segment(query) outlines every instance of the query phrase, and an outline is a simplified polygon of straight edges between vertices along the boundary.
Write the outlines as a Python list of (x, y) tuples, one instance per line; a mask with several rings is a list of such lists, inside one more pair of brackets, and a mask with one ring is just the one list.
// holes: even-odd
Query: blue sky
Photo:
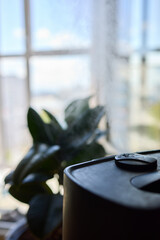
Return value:
[[(56, 1), (50, 0), (30, 0), (31, 6), (31, 22), (32, 44), (34, 50), (47, 50), (51, 48), (66, 47), (70, 44), (76, 47), (78, 46), (88, 46), (90, 39), (90, 32), (91, 26), (90, 17), (90, 8), (91, 0), (82, 1), (72, 0), (60, 0)], [(23, 4), (23, 0), (0, 0), (0, 20), (1, 24), (0, 29), (1, 35), (0, 48), (2, 49), (3, 53), (24, 52), (25, 47), (24, 42), (24, 27)]]
[(24, 47), (25, 47), (22, 41), (23, 34), (24, 28), (23, 14), (21, 10), (23, 7), (23, 1), (19, 0), (1, 0), (0, 3), (0, 37), (0, 46), (1, 52), (3, 49), (3, 53), (10, 53), (14, 51), (14, 50), (18, 52), (18, 53), (24, 51)]
[[(125, 43), (129, 42), (131, 46), (132, 47), (137, 48), (137, 49), (142, 47), (143, 46), (142, 41), (142, 32), (144, 28), (146, 28), (148, 33), (147, 36), (147, 47), (152, 48), (156, 47), (160, 47), (160, 30), (159, 26), (160, 16), (160, 1), (158, 0), (119, 0), (119, 15), (120, 33), (120, 37), (124, 42)], [(146, 5), (148, 9), (147, 14), (147, 20), (144, 24), (143, 22), (143, 8), (146, 7)]]
[[(91, 41), (90, 35), (92, 30), (91, 14), (90, 9), (92, 0), (31, 0), (31, 14), (32, 46), (34, 50), (44, 50), (75, 47), (87, 47), (90, 45)], [(160, 30), (159, 26), (160, 14), (160, 0), (119, 0), (119, 21), (118, 21), (120, 29), (120, 45), (123, 49), (128, 44), (130, 48), (138, 48), (141, 46), (142, 20), (142, 7), (144, 3), (148, 2), (148, 7), (149, 11), (148, 16), (149, 21), (143, 26), (148, 28), (149, 32), (148, 42), (150, 47), (160, 47)], [(23, 0), (0, 0), (0, 50), (4, 53), (22, 53), (25, 51), (24, 36), (24, 29)], [(75, 82), (74, 78), (76, 74), (82, 77), (85, 76), (83, 81), (89, 81), (89, 59), (85, 56), (79, 60), (72, 58), (57, 60), (46, 58), (44, 60), (36, 58), (31, 61), (32, 69), (32, 73), (31, 75), (33, 79), (32, 84), (35, 89), (37, 89), (38, 81), (43, 83), (44, 76), (48, 74), (48, 85), (50, 88), (51, 76), (57, 75), (57, 79), (61, 79), (63, 77), (60, 71), (56, 73), (56, 69), (60, 68), (60, 62), (64, 63), (67, 76), (71, 83)], [(21, 77), (25, 75), (24, 63), (21, 60), (14, 63), (8, 60), (1, 66), (4, 66), (4, 72), (14, 73)], [(84, 67), (83, 70), (78, 66), (83, 62)], [(70, 74), (67, 70), (67, 66), (70, 70)], [(51, 67), (47, 67), (50, 62)], [(74, 72), (70, 69), (73, 68)], [(55, 67), (57, 63), (57, 68)]]
[[(89, 47), (90, 42), (91, 24), (90, 5), (92, 0), (86, 0), (85, 2), (74, 0), (31, 0), (31, 26), (32, 44), (33, 50), (46, 50), (62, 48), (79, 47)], [(69, 89), (70, 86), (76, 86), (87, 88), (89, 85), (90, 80), (89, 71), (89, 60), (88, 56), (63, 56), (59, 57), (33, 57), (30, 62), (31, 70), (31, 88), (34, 92), (49, 91), (54, 88), (54, 91), (58, 91), (63, 88)], [(22, 53), (25, 51), (24, 38), (24, 29), (23, 2), (22, 0), (0, 0), (0, 30), (1, 34), (0, 43), (2, 53), (7, 54)], [(12, 59), (1, 60), (2, 74), (5, 75), (15, 75), (23, 79), (25, 76), (25, 62), (21, 59), (12, 60)]]
[[(91, 21), (90, 9), (92, 0), (37, 0), (31, 0), (31, 19), (32, 45), (35, 50), (44, 50), (65, 47), (89, 46), (92, 22)], [(147, 42), (149, 47), (160, 47), (160, 30), (159, 26), (160, 14), (160, 0), (119, 0), (119, 17), (120, 35), (121, 42), (128, 43), (133, 47), (139, 48), (141, 44), (141, 35), (143, 27), (142, 24), (142, 7), (148, 3), (148, 20), (145, 25), (148, 29), (148, 40)], [(16, 52), (21, 53), (25, 51), (24, 36), (24, 29), (23, 0), (0, 0), (0, 31), (1, 35), (0, 44), (0, 49), (5, 53), (12, 53)]]

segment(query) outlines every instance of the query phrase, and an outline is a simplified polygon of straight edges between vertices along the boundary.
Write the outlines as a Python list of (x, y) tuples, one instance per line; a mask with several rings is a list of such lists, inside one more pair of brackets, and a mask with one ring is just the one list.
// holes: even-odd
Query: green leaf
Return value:
[(42, 110), (46, 113), (50, 120), (52, 124), (55, 128), (59, 130), (63, 130), (63, 129), (57, 120), (51, 113), (44, 109)]
[(30, 149), (26, 155), (24, 157), (19, 163), (16, 168), (13, 174), (13, 182), (16, 184), (20, 183), (23, 177), (23, 172), (26, 167), (27, 167), (34, 156), (39, 153), (40, 154), (41, 154), (48, 149), (48, 145), (44, 144), (34, 144)]
[(59, 167), (58, 162), (54, 156), (56, 152), (60, 150), (59, 146), (55, 145), (56, 146), (50, 146), (45, 149), (44, 150), (43, 152), (37, 151), (37, 153), (31, 158), (29, 163), (23, 168), (19, 177), (19, 181), (21, 181), (29, 174), (35, 172), (40, 172), (48, 170), (50, 174), (52, 170), (53, 174), (55, 169), (55, 172), (58, 167)]
[(46, 183), (28, 183), (26, 184), (16, 185), (12, 185), (9, 189), (9, 193), (15, 198), (20, 201), (25, 203), (29, 203), (32, 198), (38, 194), (42, 193), (43, 194), (47, 193), (48, 194), (52, 194), (52, 192), (51, 190)]
[(28, 223), (31, 230), (37, 237), (42, 238), (49, 234), (57, 228), (62, 222), (62, 209), (63, 199), (61, 195), (43, 195), (42, 194), (35, 196), (30, 202), (30, 207), (27, 216)]
[(59, 141), (60, 137), (63, 133), (64, 130), (61, 130), (55, 127), (53, 123), (52, 122), (47, 124), (46, 123), (46, 128), (47, 126), (48, 130), (52, 136), (52, 140), (54, 143), (54, 145), (59, 145)]
[(34, 143), (40, 143), (53, 144), (53, 141), (52, 136), (46, 125), (46, 123), (44, 123), (42, 119), (39, 115), (34, 109), (30, 108), (29, 108), (27, 116), (28, 126), (30, 132), (32, 136)]
[(96, 142), (92, 142), (92, 143), (84, 145), (79, 149), (77, 151), (73, 152), (72, 157), (69, 161), (64, 161), (62, 162), (63, 168), (67, 167), (67, 166), (79, 163), (88, 161), (94, 159), (98, 158), (103, 157), (106, 155), (106, 152), (103, 146), (100, 144)]
[(59, 145), (59, 139), (61, 135), (62, 135), (64, 130), (63, 129), (55, 117), (49, 112), (47, 110), (43, 110), (45, 114), (46, 114), (48, 119), (50, 120), (49, 123), (46, 124), (46, 128), (47, 127), (49, 132), (51, 133), (54, 144), (57, 145), (55, 144)]
[(14, 171), (12, 171), (5, 177), (4, 182), (6, 184), (12, 184), (13, 182), (13, 177)]
[(98, 125), (98, 124), (105, 112), (104, 113), (104, 108), (100, 106), (98, 106), (92, 109), (89, 109), (82, 114), (78, 117), (67, 131), (66, 130), (65, 137), (64, 135), (62, 140), (61, 138), (61, 143), (62, 148), (69, 148), (67, 149), (74, 148), (78, 148), (87, 142), (89, 138), (93, 135)]
[(106, 152), (102, 145), (100, 145), (100, 144), (96, 142), (92, 142), (91, 144), (88, 144), (82, 147), (74, 159), (72, 163), (73, 164), (79, 163), (82, 162), (87, 161), (98, 158), (103, 157), (106, 155)]
[(107, 130), (101, 130), (97, 128), (92, 136), (91, 142), (94, 141), (96, 141), (100, 138), (104, 136), (107, 136), (107, 132), (108, 134)]
[(74, 101), (68, 105), (68, 106), (65, 110), (65, 121), (66, 121), (68, 125), (70, 125), (76, 120), (79, 115), (83, 114), (85, 111), (89, 109), (89, 101), (91, 97), (88, 97), (84, 99), (79, 99)]
[(32, 173), (28, 175), (23, 179), (22, 184), (27, 183), (35, 183), (44, 182), (49, 179), (53, 178), (53, 174), (42, 172), (38, 172), (36, 173)]

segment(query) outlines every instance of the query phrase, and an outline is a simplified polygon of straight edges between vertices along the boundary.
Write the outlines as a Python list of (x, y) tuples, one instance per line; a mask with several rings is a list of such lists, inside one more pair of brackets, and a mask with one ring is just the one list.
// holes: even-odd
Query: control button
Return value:
[(160, 193), (160, 172), (158, 171), (153, 172), (149, 173), (134, 177), (131, 181), (132, 185), (133, 185), (139, 189), (146, 191), (157, 193)]
[(117, 155), (115, 157), (115, 162), (118, 167), (128, 170), (135, 171), (151, 171), (156, 169), (157, 167), (157, 160), (155, 158), (148, 156), (140, 154), (134, 153), (123, 153), (125, 154)]

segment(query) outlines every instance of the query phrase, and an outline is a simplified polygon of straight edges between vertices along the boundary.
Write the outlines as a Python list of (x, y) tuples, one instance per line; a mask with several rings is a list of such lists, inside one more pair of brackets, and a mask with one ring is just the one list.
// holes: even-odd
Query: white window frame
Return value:
[[(90, 54), (90, 52), (91, 52), (89, 48), (77, 48), (72, 49), (62, 48), (54, 50), (40, 51), (36, 51), (32, 50), (31, 35), (31, 17), (30, 13), (31, 5), (31, 0), (23, 0), (23, 7), (22, 11), (24, 12), (24, 16), (25, 40), (25, 53), (23, 54), (0, 54), (0, 63), (2, 59), (11, 58), (25, 58), (26, 78), (25, 77), (27, 89), (26, 88), (27, 96), (27, 101), (28, 107), (29, 107), (31, 99), (30, 86), (30, 61), (31, 57), (36, 56), (42, 56), (40, 57), (47, 56), (65, 56), (70, 55), (68, 56), (75, 55), (83, 55)], [(1, 134), (0, 139), (0, 145), (2, 150), (1, 155), (2, 162), (1, 160), (0, 163), (5, 164), (4, 154), (5, 150), (5, 147), (3, 143), (4, 132), (3, 131), (3, 123), (2, 118), (0, 117), (0, 130)], [(0, 116), (1, 116), (2, 116), (2, 109), (3, 101), (0, 101)], [(2, 91), (2, 83), (1, 74), (0, 77), (0, 92)], [(0, 98), (1, 98), (1, 94), (0, 93)]]

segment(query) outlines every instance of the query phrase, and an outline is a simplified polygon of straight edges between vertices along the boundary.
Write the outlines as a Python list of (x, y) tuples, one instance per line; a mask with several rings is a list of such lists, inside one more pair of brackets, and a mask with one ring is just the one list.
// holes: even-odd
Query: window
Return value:
[(96, 18), (94, 32), (94, 40), (95, 46), (93, 58), (94, 66), (92, 70), (95, 77), (99, 96), (101, 101), (106, 104), (110, 129), (110, 140), (117, 150), (121, 152), (138, 151), (156, 149), (160, 147), (160, 130), (159, 126), (160, 114), (160, 104), (159, 89), (160, 83), (159, 74), (160, 56), (159, 47), (160, 43), (159, 34), (159, 17), (160, 4), (158, 0), (134, 0), (104, 1), (102, 0), (100, 4), (95, 1), (95, 11), (94, 15)]
[(0, 128), (1, 160), (9, 162), (18, 161), (27, 149), (31, 140), (28, 133), (26, 119), (27, 111), (29, 104), (37, 110), (44, 108), (54, 112), (63, 125), (63, 111), (68, 102), (79, 97), (84, 97), (95, 93), (99, 103), (105, 104), (107, 110), (109, 129), (108, 139), (119, 151), (124, 152), (146, 150), (159, 148), (160, 142), (160, 132), (159, 125), (160, 115), (159, 80), (160, 50), (159, 28), (158, 24), (160, 4), (158, 0), (101, 0), (97, 1), (91, 0), (82, 1), (78, 0), (17, 0), (13, 1), (5, 0), (0, 0), (0, 105)]
[(79, 97), (84, 97), (91, 94), (90, 54), (91, 42), (91, 20), (92, 0), (87, 0), (83, 5), (80, 1), (68, 0), (36, 0), (32, 1), (26, 0), (17, 0), (13, 1), (5, 0), (0, 0), (0, 75), (1, 117), (0, 121), (1, 133), (0, 140), (2, 157), (1, 155), (2, 162), (13, 163), (19, 160), (27, 150), (30, 144), (31, 139), (28, 133), (26, 118), (27, 111), (29, 104), (37, 110), (45, 108), (54, 113), (63, 124), (63, 111), (66, 105), (72, 100)]
[(1, 55), (14, 54), (23, 54), (25, 51), (25, 43), (24, 39), (25, 35), (24, 22), (24, 14), (22, 10), (23, 8), (23, 1), (19, 0), (12, 1), (6, 0), (7, 1), (1, 0), (0, 3), (0, 23), (1, 21), (0, 30), (1, 34), (0, 43), (0, 51)]
[[(141, 26), (139, 34), (139, 45), (130, 55), (129, 65), (131, 70), (129, 81), (130, 83), (131, 95), (130, 99), (131, 103), (130, 108), (130, 114), (129, 133), (130, 145), (133, 150), (141, 150), (158, 149), (160, 145), (160, 130), (159, 126), (160, 100), (159, 95), (160, 81), (159, 77), (160, 55), (159, 50), (160, 40), (158, 32), (159, 13), (160, 6), (159, 1), (154, 0), (154, 1), (149, 0), (145, 1), (138, 1), (137, 2), (132, 1), (133, 8), (136, 4), (137, 11), (139, 14), (141, 21), (139, 25)], [(136, 16), (132, 15), (132, 21), (133, 23)], [(136, 15), (135, 11), (131, 11), (135, 14)], [(137, 26), (135, 23), (135, 28)]]

